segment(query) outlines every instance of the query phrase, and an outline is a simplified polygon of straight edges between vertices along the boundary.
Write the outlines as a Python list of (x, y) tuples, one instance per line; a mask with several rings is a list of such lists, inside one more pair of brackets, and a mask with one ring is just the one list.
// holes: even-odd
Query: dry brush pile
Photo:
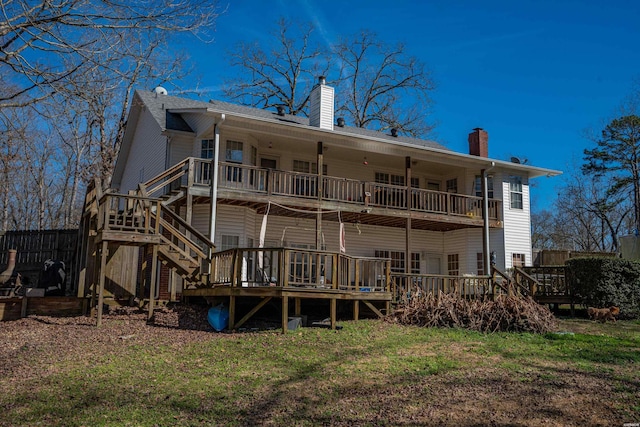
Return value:
[(468, 300), (454, 294), (442, 294), (438, 295), (421, 293), (405, 299), (390, 316), (390, 320), (406, 325), (413, 325), (429, 327), (458, 327), (483, 332), (495, 332), (500, 331), (545, 333), (557, 330), (557, 321), (549, 309), (537, 303), (530, 297), (500, 295), (495, 301), (486, 299)]

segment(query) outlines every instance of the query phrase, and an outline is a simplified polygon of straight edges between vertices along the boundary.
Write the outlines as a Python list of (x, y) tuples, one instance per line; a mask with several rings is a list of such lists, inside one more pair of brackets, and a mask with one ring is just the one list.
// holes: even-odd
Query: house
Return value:
[[(237, 278), (246, 286), (258, 275), (264, 276), (264, 248), (291, 248), (390, 260), (391, 273), (458, 276), (488, 274), (489, 253), (496, 267), (502, 270), (532, 264), (530, 201), (530, 179), (558, 175), (557, 171), (488, 157), (488, 133), (480, 127), (468, 135), (469, 153), (457, 153), (435, 142), (401, 136), (393, 129), (388, 133), (353, 127), (334, 114), (334, 89), (321, 79), (311, 93), (309, 118), (284, 114), (283, 109), (268, 111), (217, 101), (204, 102), (167, 95), (165, 90), (136, 91), (110, 187), (120, 195), (142, 190), (145, 195), (162, 196), (164, 205), (174, 205), (173, 212), (214, 244), (216, 254), (235, 248), (255, 248), (251, 256), (244, 256)], [(324, 278), (330, 274), (297, 254), (290, 260), (299, 274)]]

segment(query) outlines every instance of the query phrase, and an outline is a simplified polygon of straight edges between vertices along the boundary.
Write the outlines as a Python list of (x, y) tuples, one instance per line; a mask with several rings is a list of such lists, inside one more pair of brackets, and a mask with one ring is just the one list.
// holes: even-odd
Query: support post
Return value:
[(225, 114), (221, 114), (219, 122), (214, 124), (214, 155), (211, 161), (211, 172), (210, 215), (210, 234), (209, 234), (211, 243), (214, 244), (216, 226), (217, 204), (217, 198), (218, 178), (220, 143), (220, 127), (226, 118)]
[(490, 258), (489, 235), (488, 189), (488, 171), (495, 167), (495, 163), (493, 161), (488, 169), (482, 169), (481, 174), (482, 204), (483, 228), (483, 271), (484, 275), (491, 275), (490, 264), (491, 260)]
[(282, 299), (282, 334), (286, 334), (288, 330), (288, 296), (283, 296)]
[(295, 298), (294, 301), (294, 308), (295, 316), (300, 316), (301, 314), (301, 298)]
[(229, 331), (231, 331), (235, 329), (235, 322), (236, 302), (236, 298), (234, 295), (230, 295), (229, 298)]
[(102, 244), (100, 258), (100, 265), (98, 287), (97, 320), (96, 326), (100, 328), (102, 321), (103, 310), (104, 296), (104, 288), (106, 277), (106, 262), (108, 247), (108, 242), (103, 240)]
[(354, 300), (353, 305), (353, 317), (355, 321), (359, 320), (359, 300)]
[(318, 209), (316, 217), (316, 250), (322, 250), (322, 209), (323, 183), (323, 144), (321, 140), (317, 144), (317, 183), (316, 187), (318, 204)]
[(405, 168), (406, 190), (406, 204), (408, 212), (405, 231), (406, 231), (405, 248), (405, 273), (408, 274), (411, 272), (411, 239), (412, 225), (411, 221), (412, 199), (412, 194), (411, 180), (412, 176), (411, 169), (411, 157), (407, 156), (405, 159)]
[(152, 319), (153, 315), (155, 300), (155, 290), (157, 278), (157, 270), (158, 248), (158, 244), (153, 245), (152, 253), (151, 272), (149, 300), (148, 313), (148, 320)]
[(331, 329), (334, 330), (336, 329), (337, 317), (337, 301), (335, 298), (331, 298), (330, 301), (330, 315)]

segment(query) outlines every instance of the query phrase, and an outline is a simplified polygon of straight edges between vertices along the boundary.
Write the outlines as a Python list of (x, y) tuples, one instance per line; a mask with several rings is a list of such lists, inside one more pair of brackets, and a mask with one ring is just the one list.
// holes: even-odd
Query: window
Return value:
[(226, 151), (225, 158), (227, 162), (242, 163), (243, 161), (243, 143), (241, 142), (228, 140), (226, 146)]
[[(228, 140), (227, 142), (225, 158), (227, 162), (242, 164), (243, 160), (243, 143), (241, 142)], [(224, 165), (227, 182), (234, 182), (239, 183), (243, 182), (243, 170), (241, 167), (232, 165)]]
[[(475, 179), (474, 188), (476, 197), (481, 197), (483, 196), (482, 191), (482, 177), (480, 176), (476, 176)], [(494, 189), (493, 176), (488, 176), (487, 181), (488, 192), (488, 196), (490, 199), (494, 197)]]
[[(373, 203), (379, 205), (391, 207), (400, 207), (398, 208), (406, 207), (405, 198), (406, 192), (404, 189), (383, 187), (376, 189), (373, 195)], [(375, 183), (405, 187), (405, 177), (402, 175), (396, 175), (379, 172), (375, 172)]]
[(454, 178), (446, 181), (446, 191), (450, 193), (458, 193), (457, 178)]
[(482, 252), (478, 253), (477, 254), (477, 274), (480, 275), (484, 275), (484, 256)]
[(214, 140), (212, 139), (204, 139), (206, 140), (201, 140), (201, 152), (200, 157), (204, 159), (212, 159), (214, 156)]
[[(317, 174), (317, 163), (315, 162), (304, 161), (298, 160), (293, 160), (293, 171), (296, 172), (306, 173)], [(323, 164), (323, 175), (327, 175), (327, 164)]]
[(220, 247), (222, 251), (229, 249), (236, 248), (239, 246), (239, 236), (235, 235), (222, 235), (221, 238), (221, 245)]
[(525, 254), (517, 253), (513, 253), (512, 256), (512, 263), (513, 267), (524, 267), (525, 265)]
[(398, 273), (405, 273), (405, 253), (401, 251), (376, 250), (374, 256), (378, 258), (391, 258), (391, 272)]
[(459, 255), (457, 254), (448, 254), (447, 257), (447, 263), (448, 275), (454, 276), (458, 276), (459, 274)]
[(432, 181), (428, 181), (427, 184), (427, 190), (434, 191), (440, 191), (440, 183), (438, 182)]
[[(317, 183), (318, 179), (317, 176), (301, 176), (303, 175), (294, 177), (294, 190), (296, 195), (311, 197), (317, 197)], [(293, 160), (293, 171), (296, 172), (310, 174), (317, 174), (317, 164), (318, 163), (300, 160)], [(323, 163), (323, 175), (327, 175), (327, 165)]]
[(413, 274), (419, 274), (421, 273), (420, 264), (420, 253), (415, 252), (411, 254), (411, 271), (409, 271)]
[(523, 209), (523, 193), (522, 178), (518, 176), (512, 176), (510, 179), (510, 207), (513, 209)]

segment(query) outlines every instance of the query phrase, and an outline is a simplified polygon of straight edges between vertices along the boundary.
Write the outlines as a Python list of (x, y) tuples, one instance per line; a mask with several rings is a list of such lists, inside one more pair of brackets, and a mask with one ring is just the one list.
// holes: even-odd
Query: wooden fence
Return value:
[(0, 269), (5, 270), (8, 260), (8, 250), (17, 249), (16, 265), (15, 270), (28, 280), (28, 285), (36, 288), (40, 280), (44, 262), (49, 259), (63, 261), (65, 265), (66, 276), (65, 281), (65, 288), (67, 292), (73, 294), (76, 284), (75, 270), (76, 264), (76, 252), (78, 240), (78, 229), (64, 230), (18, 231), (0, 232)]

